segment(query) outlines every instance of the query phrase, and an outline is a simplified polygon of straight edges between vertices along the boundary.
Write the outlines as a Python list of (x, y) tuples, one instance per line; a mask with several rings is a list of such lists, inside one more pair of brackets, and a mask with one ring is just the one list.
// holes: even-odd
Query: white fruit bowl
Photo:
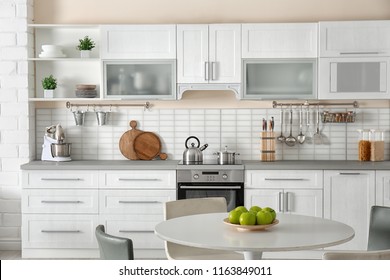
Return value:
[(56, 45), (42, 45), (42, 49), (44, 52), (51, 53), (61, 53), (62, 51), (61, 47)]
[(279, 221), (278, 219), (274, 219), (274, 220), (271, 224), (261, 225), (246, 225), (234, 224), (230, 223), (228, 218), (226, 218), (222, 221), (226, 224), (235, 228), (239, 231), (257, 231), (264, 230), (275, 225), (279, 223)]

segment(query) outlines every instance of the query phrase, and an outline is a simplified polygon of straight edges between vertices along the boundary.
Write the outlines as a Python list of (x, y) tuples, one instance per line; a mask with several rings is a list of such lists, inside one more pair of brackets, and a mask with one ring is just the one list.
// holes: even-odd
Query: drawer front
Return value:
[(160, 215), (147, 215), (105, 216), (102, 217), (101, 224), (105, 224), (105, 229), (107, 233), (116, 236), (125, 237), (131, 239), (133, 242), (134, 249), (164, 249), (164, 244), (163, 240), (157, 237), (154, 233), (154, 229), (157, 224), (163, 220), (163, 214)]
[(70, 170), (64, 171), (51, 171), (30, 171), (22, 173), (22, 184), (23, 188), (64, 188), (68, 189), (81, 188), (98, 188), (98, 172), (88, 171), (79, 171), (75, 170), (69, 171)]
[(99, 203), (100, 213), (109, 214), (117, 213), (122, 214), (163, 214), (163, 203), (167, 201), (176, 200), (176, 190), (153, 191), (129, 190), (101, 190)]
[(175, 189), (176, 187), (176, 171), (172, 170), (168, 171), (164, 170), (128, 170), (130, 171), (106, 172), (100, 172), (100, 188), (114, 188), (155, 189), (168, 189), (166, 188)]
[(257, 171), (252, 170), (250, 171), (246, 171), (245, 180), (245, 188), (311, 188), (323, 188), (323, 171), (321, 170), (278, 170), (255, 170)]
[(22, 213), (48, 213), (52, 214), (57, 213), (63, 213), (65, 214), (70, 213), (89, 214), (98, 213), (98, 190), (78, 190), (48, 189), (24, 189), (22, 196)]
[(22, 248), (52, 248), (96, 248), (98, 247), (95, 236), (95, 230), (98, 220), (98, 215), (32, 215), (28, 214), (23, 216), (22, 237)]

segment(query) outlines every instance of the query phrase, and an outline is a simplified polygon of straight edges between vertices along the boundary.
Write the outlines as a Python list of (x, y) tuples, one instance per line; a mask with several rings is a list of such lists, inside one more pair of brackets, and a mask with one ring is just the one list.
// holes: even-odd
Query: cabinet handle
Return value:
[(263, 180), (268, 181), (303, 181), (308, 179), (302, 178), (266, 178)]
[(73, 201), (62, 201), (60, 200), (56, 201), (52, 200), (54, 201), (50, 200), (42, 200), (41, 203), (48, 203), (48, 204), (52, 203), (56, 203), (67, 204), (65, 203), (74, 204), (78, 204), (83, 202), (81, 201), (77, 201), (79, 200)]
[(340, 52), (340, 55), (367, 55), (371, 54), (376, 55), (381, 53), (379, 52)]
[(151, 230), (119, 230), (120, 233), (152, 233), (155, 231)]
[(283, 198), (283, 194), (284, 193), (280, 192), (278, 194), (278, 204), (279, 212), (282, 212), (283, 210), (282, 206)]
[(286, 192), (285, 195), (285, 200), (286, 212), (289, 212), (290, 211), (289, 207), (290, 205), (289, 201), (290, 203), (289, 199), (290, 201), (290, 192)]
[(135, 204), (148, 203), (162, 203), (159, 201), (124, 201), (120, 200), (120, 201), (117, 202), (120, 203), (125, 204), (129, 204), (133, 203)]
[(205, 62), (205, 81), (208, 81), (209, 79), (209, 62)]
[(184, 185), (182, 185), (178, 188), (183, 189), (229, 189), (227, 190), (234, 189), (240, 189), (243, 187), (239, 186), (205, 186), (201, 185), (193, 186), (195, 185), (190, 186)]
[(216, 80), (216, 62), (212, 62), (211, 65), (211, 78), (212, 80)]
[(346, 173), (340, 172), (339, 175), (361, 175), (361, 173)]
[(84, 179), (80, 178), (41, 178), (42, 181), (81, 181)]
[(140, 179), (134, 178), (118, 178), (118, 181), (131, 181), (140, 182), (155, 181), (160, 181), (160, 179), (154, 178), (149, 179), (147, 178), (138, 178)]
[(42, 233), (79, 233), (82, 231), (78, 230), (41, 230)]

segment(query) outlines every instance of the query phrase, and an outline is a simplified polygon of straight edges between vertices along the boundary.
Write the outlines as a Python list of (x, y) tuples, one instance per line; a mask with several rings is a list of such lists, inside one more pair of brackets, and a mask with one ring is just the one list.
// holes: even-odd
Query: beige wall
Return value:
[(390, 19), (390, 0), (384, 0), (35, 0), (35, 19), (37, 23), (209, 23), (242, 22), (290, 22), (338, 20)]
[[(390, 0), (140, 0), (34, 0), (35, 6), (34, 11), (35, 23), (94, 23), (98, 24), (103, 23), (222, 23), (233, 22), (237, 23), (250, 22), (312, 22), (328, 20), (356, 20), (379, 19), (390, 19)], [(171, 107), (180, 108), (271, 108), (271, 101), (237, 101), (232, 93), (226, 92), (204, 91), (206, 92), (187, 92), (182, 100), (173, 102), (161, 102), (153, 101), (154, 106), (161, 108)], [(389, 107), (389, 102), (376, 102), (362, 101), (361, 106)], [(38, 107), (55, 107), (59, 104), (37, 104)]]

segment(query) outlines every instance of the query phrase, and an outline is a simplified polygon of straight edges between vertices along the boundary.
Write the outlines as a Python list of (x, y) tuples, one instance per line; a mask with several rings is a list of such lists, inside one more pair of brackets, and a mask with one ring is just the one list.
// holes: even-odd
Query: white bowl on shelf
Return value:
[(47, 45), (42, 45), (42, 50), (45, 52), (62, 52), (62, 48), (61, 47), (56, 45), (52, 45), (46, 44)]

